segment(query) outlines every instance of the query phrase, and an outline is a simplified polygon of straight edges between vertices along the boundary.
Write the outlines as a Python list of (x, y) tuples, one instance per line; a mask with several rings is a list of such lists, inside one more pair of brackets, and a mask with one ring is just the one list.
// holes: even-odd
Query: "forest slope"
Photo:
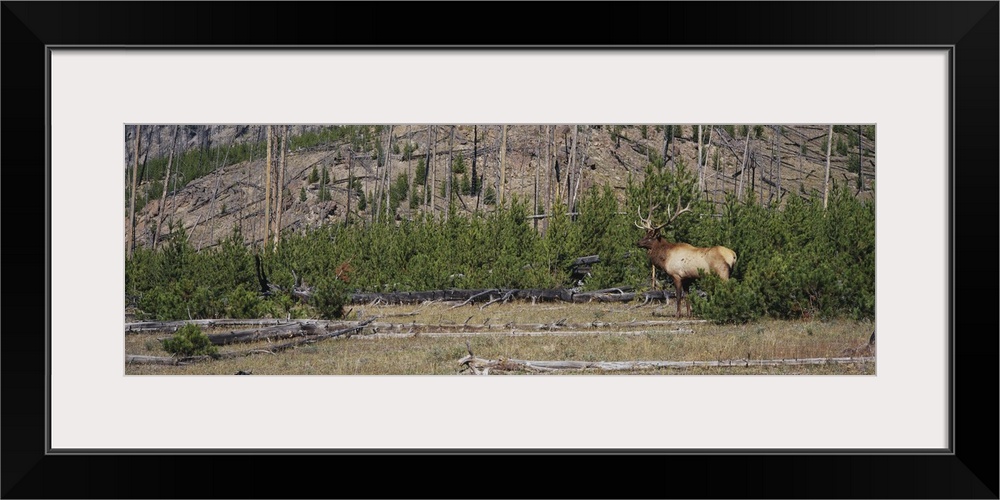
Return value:
[[(555, 200), (571, 205), (591, 186), (611, 185), (622, 200), (629, 178), (641, 183), (647, 164), (660, 161), (670, 168), (682, 163), (692, 171), (698, 172), (699, 125), (510, 125), (464, 125), (403, 124), (390, 126), (288, 126), (289, 147), (284, 157), (283, 189), (272, 189), (271, 225), (277, 224), (277, 196), (281, 198), (281, 230), (296, 231), (353, 218), (371, 220), (376, 209), (383, 212), (388, 198), (395, 218), (412, 218), (418, 212), (446, 212), (449, 164), (455, 174), (450, 188), (458, 213), (493, 210), (504, 178), (503, 198), (521, 197), (536, 214), (548, 213)], [(247, 243), (263, 241), (266, 192), (266, 125), (166, 126), (140, 127), (135, 245), (149, 246), (167, 235), (170, 224), (182, 224), (196, 249), (211, 247), (238, 226)], [(823, 195), (829, 125), (703, 125), (701, 145), (703, 163), (702, 196), (721, 206), (727, 192), (762, 203), (785, 203), (790, 196), (809, 198)], [(875, 162), (875, 126), (837, 125), (831, 145), (830, 180), (851, 187), (859, 198), (874, 198)], [(126, 126), (124, 171), (128, 191), (136, 165), (135, 126)], [(276, 142), (272, 152), (272, 181), (276, 187), (281, 163), (281, 149)], [(123, 238), (128, 245), (130, 192), (125, 193)], [(168, 186), (166, 200), (160, 200), (165, 180)], [(272, 127), (276, 138), (282, 134), (282, 126)], [(388, 174), (382, 159), (389, 150)], [(166, 177), (165, 165), (170, 163), (170, 178)], [(349, 179), (355, 179), (355, 189), (349, 189)]]

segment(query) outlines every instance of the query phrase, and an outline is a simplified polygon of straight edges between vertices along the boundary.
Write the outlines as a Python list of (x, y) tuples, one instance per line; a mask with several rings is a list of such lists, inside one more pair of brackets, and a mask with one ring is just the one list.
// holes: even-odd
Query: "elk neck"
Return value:
[(647, 253), (651, 254), (659, 252), (668, 251), (678, 245), (676, 243), (669, 241), (661, 235), (648, 236), (639, 241), (639, 246), (647, 249)]
[(653, 248), (651, 250), (655, 249), (659, 249), (659, 251), (669, 251), (679, 244), (674, 242), (669, 241), (662, 236), (656, 238), (653, 244)]

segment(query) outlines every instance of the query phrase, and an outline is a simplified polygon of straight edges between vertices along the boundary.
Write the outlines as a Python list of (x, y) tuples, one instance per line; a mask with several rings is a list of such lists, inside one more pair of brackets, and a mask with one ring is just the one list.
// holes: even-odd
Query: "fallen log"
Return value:
[(496, 331), (558, 331), (564, 329), (578, 330), (585, 331), (589, 329), (603, 329), (607, 330), (627, 328), (686, 325), (707, 322), (706, 320), (659, 320), (616, 322), (607, 322), (595, 321), (588, 323), (568, 323), (564, 319), (550, 323), (517, 323), (495, 324), (440, 323), (436, 324), (410, 323), (397, 323), (377, 322), (371, 324), (372, 331), (377, 333), (410, 331), (417, 332), (437, 331), (446, 332), (466, 332), (470, 333)]
[(164, 322), (125, 323), (125, 334), (164, 332), (168, 333), (175, 332), (181, 327), (187, 324), (193, 324), (206, 328), (219, 328), (232, 326), (253, 325), (259, 325), (264, 327), (259, 328), (214, 334), (206, 334), (214, 345), (224, 345), (239, 342), (245, 342), (285, 337), (290, 337), (315, 334), (315, 329), (327, 329), (334, 327), (351, 325), (357, 322), (341, 320), (324, 320), (306, 319), (284, 320), (266, 318), (262, 319), (221, 319), (187, 320)]
[(586, 264), (591, 264), (595, 263), (600, 262), (599, 255), (589, 255), (591, 256), (586, 256), (575, 259), (571, 265), (572, 266), (578, 266)]
[(274, 319), (266, 318), (268, 319), (213, 319), (191, 320), (167, 321), (154, 321), (125, 323), (125, 333), (131, 333), (154, 332), (160, 331), (165, 332), (174, 332), (185, 325), (190, 324), (194, 324), (206, 328), (212, 328), (234, 326), (268, 326), (281, 324), (290, 322), (288, 320)]
[(628, 286), (624, 286), (622, 287), (617, 287), (592, 291), (591, 293), (617, 293), (619, 294), (634, 291), (634, 287)]
[[(483, 301), (488, 305), (500, 301), (506, 301), (514, 298), (533, 301), (554, 301), (558, 300), (575, 303), (600, 302), (630, 302), (641, 296), (646, 303), (652, 300), (668, 300), (674, 297), (674, 292), (667, 290), (648, 291), (640, 293), (632, 292), (629, 287), (583, 292), (575, 288), (553, 289), (495, 289), (461, 290), (455, 289), (415, 292), (361, 293), (351, 294), (351, 304), (384, 303), (390, 304), (419, 303), (431, 301), (461, 302), (457, 307)], [(164, 332), (174, 332), (186, 324), (194, 324), (207, 328), (215, 328), (237, 326), (259, 326), (264, 327), (297, 324), (302, 324), (302, 320), (267, 319), (212, 319), (169, 321), (152, 321), (125, 323), (125, 333)], [(294, 294), (308, 300), (311, 296), (311, 290), (294, 290)]]
[(513, 291), (515, 297), (521, 299), (528, 299), (557, 300), (562, 296), (564, 289), (517, 289)]
[(248, 356), (254, 354), (274, 354), (278, 352), (302, 345), (314, 343), (318, 341), (345, 335), (349, 337), (355, 332), (362, 329), (369, 324), (375, 321), (378, 317), (373, 317), (346, 328), (280, 344), (275, 344), (248, 350), (226, 352), (211, 356), (162, 357), (150, 356), (127, 355), (125, 359), (126, 364), (149, 364), (184, 365), (216, 359), (228, 359)]
[(349, 337), (355, 332), (362, 329), (369, 324), (375, 321), (375, 316), (359, 323), (355, 326), (313, 336), (302, 339), (266, 347), (262, 349), (238, 352), (236, 355), (244, 355), (256, 353), (262, 350), (272, 353), (276, 353), (297, 346), (314, 343), (321, 340), (346, 335)]
[(572, 301), (578, 303), (583, 303), (595, 301), (602, 302), (630, 302), (638, 297), (642, 297), (645, 301), (661, 299), (659, 300), (666, 300), (673, 297), (675, 293), (661, 290), (659, 291), (649, 291), (638, 294), (631, 292), (612, 293), (602, 292), (581, 292), (573, 294)]
[(425, 306), (432, 303), (432, 301), (422, 302), (422, 304), (414, 310), (410, 312), (402, 313), (396, 313), (382, 314), (381, 317), (396, 317), (413, 316), (417, 316)]
[(605, 361), (594, 362), (580, 361), (536, 361), (502, 358), (495, 360), (482, 359), (471, 354), (459, 360), (459, 364), (465, 367), (461, 371), (471, 370), (478, 374), (486, 374), (490, 371), (515, 371), (548, 372), (559, 370), (581, 370), (593, 369), (604, 371), (629, 371), (665, 368), (682, 369), (701, 367), (726, 367), (741, 368), (771, 366), (820, 365), (831, 364), (861, 364), (875, 362), (875, 357), (852, 357), (754, 360), (746, 359), (703, 361), (625, 361), (621, 362)]
[(462, 302), (453, 307), (458, 307), (482, 301), (493, 303), (500, 297), (500, 301), (513, 298), (536, 301), (557, 301), (581, 303), (596, 301), (603, 302), (628, 302), (640, 297), (646, 301), (653, 300), (666, 300), (674, 297), (674, 292), (667, 290), (648, 291), (640, 293), (633, 292), (628, 288), (616, 288), (586, 292), (573, 288), (562, 289), (521, 289), (445, 290), (414, 292), (358, 293), (351, 295), (351, 303), (357, 304), (374, 303), (399, 304), (429, 301), (455, 301)]
[(213, 345), (226, 345), (236, 343), (243, 343), (256, 341), (298, 337), (319, 334), (326, 331), (327, 325), (313, 323), (296, 322), (292, 323), (257, 329), (237, 331), (217, 334), (208, 334), (207, 336)]
[[(449, 289), (426, 291), (372, 292), (362, 292), (350, 294), (350, 303), (355, 304), (384, 303), (389, 304), (399, 304), (441, 301), (453, 302), (460, 301), (463, 305), (492, 299), (491, 294), (507, 295), (511, 298), (539, 301), (589, 302), (595, 300), (603, 302), (629, 302), (638, 296), (648, 300), (665, 300), (674, 296), (674, 291), (649, 291), (637, 294), (631, 291), (631, 287), (623, 287), (584, 292), (576, 288), (546, 289)], [(208, 327), (251, 325), (259, 326), (274, 325), (287, 322), (286, 320), (272, 319), (252, 323), (247, 320), (206, 320), (126, 323), (126, 332), (151, 331), (174, 331), (184, 324), (192, 322)], [(290, 292), (295, 297), (308, 302), (312, 298), (313, 292), (311, 288), (297, 287)], [(274, 285), (269, 285), (272, 292), (282, 290)]]
[(125, 360), (126, 364), (145, 364), (168, 365), (176, 365), (178, 359), (173, 357), (164, 357), (141, 355), (127, 355)]
[(562, 300), (567, 301), (571, 299), (573, 293), (568, 289), (520, 289), (515, 291), (514, 297), (519, 299), (530, 300), (534, 303), (539, 300), (544, 301), (549, 301)]
[(351, 302), (355, 304), (362, 304), (375, 302), (392, 304), (399, 303), (417, 303), (427, 301), (461, 301), (474, 302), (492, 293), (504, 292), (504, 290), (494, 289), (465, 290), (461, 289), (445, 289), (443, 290), (404, 292), (368, 293), (356, 293), (351, 295)]
[(236, 357), (228, 355), (234, 353), (227, 353), (226, 355), (212, 356), (204, 355), (198, 356), (176, 357), (164, 357), (152, 356), (130, 355), (126, 355), (126, 364), (143, 364), (166, 365), (173, 365), (182, 366), (198, 362), (207, 361), (214, 359), (222, 359), (232, 357)]
[(484, 309), (490, 305), (497, 302), (501, 302), (505, 303), (513, 296), (516, 291), (515, 290), (511, 290), (494, 299), (491, 293), (491, 299), (480, 307), (480, 311)]
[(418, 331), (414, 330), (397, 333), (385, 333), (381, 332), (358, 335), (353, 338), (371, 339), (392, 338), (412, 338), (417, 337), (440, 338), (462, 338), (486, 335), (508, 337), (567, 337), (587, 335), (592, 336), (598, 335), (621, 336), (634, 336), (658, 334), (691, 334), (695, 331), (691, 329), (678, 328), (669, 330), (643, 330), (625, 331), (603, 330), (576, 330), (558, 331), (538, 330), (532, 331), (514, 330), (490, 332), (454, 331)]
[(470, 296), (463, 302), (453, 307), (454, 308), (466, 305), (484, 296), (489, 295), (491, 298), (493, 293), (499, 293), (499, 289), (487, 289), (489, 290), (477, 291), (469, 291), (474, 293)]
[[(568, 323), (564, 319), (548, 323), (467, 324), (447, 323), (440, 324), (376, 322), (369, 323), (374, 333), (394, 333), (403, 332), (424, 334), (429, 332), (436, 331), (446, 334), (455, 333), (469, 333), (514, 330), (520, 332), (543, 331), (556, 331), (564, 329), (577, 330), (587, 334), (588, 329), (602, 329), (609, 330), (626, 328), (666, 326), (705, 323), (706, 320), (685, 319), (681, 320), (657, 320), (614, 322), (595, 321), (587, 323)], [(281, 320), (282, 324), (256, 329), (244, 330), (206, 335), (213, 345), (226, 345), (259, 341), (321, 335), (333, 328), (349, 328), (358, 322), (339, 320)], [(230, 321), (240, 324), (265, 324), (276, 320), (264, 319), (248, 320), (205, 320), (183, 321), (158, 324), (154, 327), (146, 326), (128, 331), (128, 333), (166, 331), (173, 331), (185, 324), (194, 324), (219, 326)], [(691, 333), (691, 330), (679, 329), (658, 332)]]

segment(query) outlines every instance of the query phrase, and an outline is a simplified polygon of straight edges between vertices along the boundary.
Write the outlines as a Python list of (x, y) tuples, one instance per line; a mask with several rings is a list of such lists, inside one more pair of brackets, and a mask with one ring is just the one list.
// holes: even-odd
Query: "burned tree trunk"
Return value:
[(505, 193), (506, 171), (506, 160), (507, 138), (508, 125), (502, 125), (502, 131), (500, 153), (500, 181), (498, 193), (499, 206), (503, 206)]
[[(535, 170), (533, 194), (533, 215), (538, 215), (539, 203), (538, 196), (539, 198), (539, 174), (541, 162), (540, 153), (540, 148), (536, 142), (534, 150), (535, 166)], [(534, 229), (538, 231), (538, 220), (537, 217), (534, 221)]]
[(434, 150), (436, 138), (436, 127), (432, 126), (428, 129), (427, 136), (427, 148), (424, 189), (425, 203), (426, 210), (433, 214), (434, 210), (433, 189), (435, 180), (433, 174), (433, 170)]
[(140, 152), (140, 125), (136, 125), (135, 132), (135, 153), (134, 164), (132, 172), (129, 213), (129, 228), (128, 257), (130, 257), (134, 251), (136, 237), (135, 236), (135, 204)]
[(271, 189), (272, 177), (271, 172), (273, 137), (273, 125), (267, 125), (267, 133), (265, 179), (265, 196), (264, 219), (264, 230), (263, 245), (265, 249), (270, 238), (270, 221), (271, 199)]
[(581, 174), (578, 170), (578, 163), (576, 155), (578, 139), (578, 125), (574, 125), (572, 132), (572, 143), (569, 161), (570, 183), (568, 187), (569, 189), (567, 195), (570, 197), (568, 206), (571, 211), (575, 211), (576, 195), (577, 195), (575, 187), (579, 185), (579, 177)]
[(165, 210), (166, 205), (165, 205), (168, 192), (170, 173), (173, 158), (176, 147), (178, 127), (176, 124), (174, 128), (173, 140), (168, 160), (162, 195), (159, 206), (153, 239), (152, 248), (155, 251), (159, 233), (161, 230), (162, 217)]
[(703, 162), (702, 135), (703, 137), (702, 125), (698, 124), (698, 138), (697, 136), (698, 141), (697, 146), (697, 161), (698, 183), (698, 188), (699, 194), (702, 190), (703, 180)]
[(826, 163), (824, 183), (824, 190), (823, 203), (824, 211), (827, 207), (829, 188), (829, 184), (830, 164), (832, 148), (833, 127), (832, 123), (829, 128), (828, 139), (828, 144), (826, 158)]
[(745, 147), (740, 174), (739, 186), (737, 190), (737, 200), (742, 202), (742, 195), (745, 177), (746, 177), (747, 173), (746, 171), (748, 167), (750, 131), (749, 125), (747, 128), (747, 133), (745, 141)]
[(781, 153), (782, 131), (782, 125), (774, 125), (774, 132), (775, 153), (776, 173), (775, 171), (776, 179), (777, 202), (780, 203), (782, 197), (781, 182)]
[(392, 213), (391, 198), (391, 166), (392, 154), (391, 150), (393, 125), (390, 124), (388, 130), (386, 147), (384, 164), (385, 168), (385, 180), (383, 186), (385, 197), (385, 205), (386, 219), (390, 221)]
[(450, 212), (452, 199), (452, 188), (453, 190), (452, 181), (454, 176), (453, 155), (455, 135), (455, 126), (452, 124), (449, 142), (448, 164), (446, 182), (446, 199), (445, 220), (447, 220)]
[(348, 180), (347, 203), (347, 208), (345, 214), (345, 226), (350, 222), (351, 210), (351, 200), (354, 189), (353, 164), (354, 154), (353, 150), (348, 149)]
[(477, 170), (478, 150), (478, 126), (474, 124), (473, 133), (474, 131), (473, 147), (472, 170), (471, 182), (472, 190), (476, 196), (476, 210), (478, 213), (480, 199), (481, 183), (479, 179)]
[[(277, 192), (277, 199), (276, 218), (274, 236), (274, 248), (276, 252), (280, 240), (281, 226), (283, 207), (284, 177), (287, 146), (287, 125), (285, 125), (282, 132), (281, 147), (278, 178)], [(350, 186), (347, 188), (350, 190)]]

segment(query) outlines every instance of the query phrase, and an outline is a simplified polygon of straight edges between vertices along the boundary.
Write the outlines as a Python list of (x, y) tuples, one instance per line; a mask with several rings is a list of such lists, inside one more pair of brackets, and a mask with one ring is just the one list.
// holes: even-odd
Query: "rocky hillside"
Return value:
[[(442, 212), (446, 207), (447, 173), (449, 163), (458, 171), (451, 188), (459, 211), (492, 210), (488, 198), (499, 190), (503, 162), (504, 197), (519, 196), (543, 214), (555, 199), (569, 200), (593, 186), (611, 185), (622, 198), (629, 176), (640, 182), (646, 165), (663, 157), (668, 168), (681, 162), (697, 172), (699, 125), (664, 126), (580, 125), (512, 125), (505, 128), (497, 125), (403, 125), (381, 127), (288, 126), (289, 148), (284, 158), (283, 190), (271, 189), (273, 198), (281, 197), (281, 229), (292, 232), (345, 220), (348, 215), (370, 221), (377, 204), (384, 208), (387, 184), (407, 183), (395, 192), (408, 191), (396, 211), (396, 219), (409, 218), (422, 211)], [(140, 127), (140, 180), (137, 187), (136, 246), (147, 246), (164, 235), (170, 222), (184, 225), (196, 248), (208, 248), (239, 226), (247, 243), (264, 239), (266, 184), (266, 125), (144, 126)], [(829, 125), (763, 126), (703, 126), (704, 195), (719, 203), (728, 192), (763, 201), (785, 201), (791, 196), (822, 196)], [(874, 127), (836, 126), (831, 161), (830, 179), (853, 187), (859, 197), (874, 197), (875, 159)], [(125, 127), (125, 176), (129, 186), (135, 165), (134, 125)], [(165, 173), (147, 166), (167, 158), (177, 136), (167, 197), (161, 202)], [(183, 153), (203, 152), (198, 174), (176, 174)], [(422, 185), (412, 185), (424, 163), (432, 165), (426, 183), (434, 186), (432, 203)], [(460, 193), (469, 187), (474, 169), (484, 186), (478, 194)], [(271, 168), (275, 186), (279, 175), (281, 147), (275, 146)], [(129, 243), (129, 197), (125, 194), (124, 239)], [(377, 158), (381, 151), (391, 151), (388, 176)], [(349, 189), (349, 177), (355, 178), (367, 203), (359, 210), (358, 188)], [(235, 162), (237, 150), (257, 144), (256, 149)], [(276, 223), (276, 209), (271, 208), (271, 225)], [(667, 134), (674, 136), (665, 148)], [(274, 127), (276, 137), (282, 127)]]

